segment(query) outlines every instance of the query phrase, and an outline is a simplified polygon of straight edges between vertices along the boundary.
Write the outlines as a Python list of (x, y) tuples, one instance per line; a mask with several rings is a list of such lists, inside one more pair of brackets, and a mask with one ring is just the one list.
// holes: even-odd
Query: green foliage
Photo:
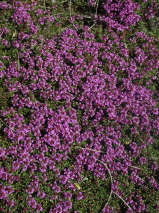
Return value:
[(85, 182), (84, 180), (80, 183), (79, 184), (81, 188), (80, 190), (85, 198), (85, 199), (80, 200), (76, 200), (76, 195), (78, 191), (75, 193), (72, 201), (73, 203), (73, 207), (72, 211), (75, 210), (82, 213), (83, 212), (101, 212), (104, 206), (108, 199), (110, 191), (109, 183), (110, 182), (106, 180), (104, 181), (100, 180), (97, 178), (93, 176), (92, 172), (88, 171), (84, 174)]

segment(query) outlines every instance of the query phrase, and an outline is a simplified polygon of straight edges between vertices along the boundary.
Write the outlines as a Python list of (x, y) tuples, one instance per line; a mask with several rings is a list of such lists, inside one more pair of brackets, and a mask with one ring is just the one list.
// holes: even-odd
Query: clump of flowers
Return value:
[(140, 15), (136, 14), (136, 11), (139, 10), (140, 6), (138, 3), (134, 3), (134, 2), (130, 0), (124, 1), (120, 0), (115, 2), (111, 0), (103, 0), (100, 5), (95, 4), (93, 1), (90, 1), (90, 5), (92, 6), (96, 6), (98, 9), (98, 13), (96, 16), (97, 20), (99, 23), (104, 25), (105, 27), (112, 28), (118, 31), (122, 31), (126, 29), (129, 29), (129, 26), (133, 26), (141, 19)]
[[(44, 27), (49, 28), (56, 21), (49, 10), (38, 9), (36, 2), (27, 3), (16, 1), (12, 3), (0, 3), (0, 8), (4, 13), (5, 18), (10, 10), (11, 23), (15, 24), (15, 32), (13, 36), (11, 28), (3, 27), (1, 31), (1, 47), (12, 54), (2, 56), (0, 72), (3, 88), (9, 95), (9, 101), (7, 109), (2, 107), (0, 114), (3, 125), (3, 134), (7, 136), (1, 142), (0, 154), (2, 165), (0, 172), (1, 184), (1, 198), (3, 206), (2, 212), (13, 211), (58, 212), (80, 211), (81, 208), (87, 211), (87, 201), (91, 202), (90, 209), (102, 212), (116, 212), (121, 210), (129, 212), (149, 212), (152, 208), (156, 208), (157, 202), (153, 200), (153, 205), (149, 205), (153, 198), (148, 198), (144, 195), (155, 194), (159, 188), (159, 185), (155, 178), (158, 164), (150, 153), (155, 151), (151, 148), (157, 141), (155, 136), (159, 133), (158, 101), (157, 97), (158, 93), (157, 89), (151, 90), (149, 79), (156, 80), (159, 75), (158, 70), (159, 64), (156, 58), (158, 40), (148, 36), (142, 32), (137, 32), (133, 37), (129, 38), (129, 45), (134, 47), (129, 49), (128, 44), (121, 39), (121, 35), (110, 29), (111, 35), (104, 34), (96, 42), (96, 36), (86, 24), (79, 33), (78, 29), (66, 28), (57, 36), (49, 38), (39, 35), (40, 29)], [(109, 23), (105, 27), (121, 30), (128, 29), (137, 23), (141, 17), (133, 12), (139, 8), (139, 4), (130, 1), (114, 3), (110, 1), (103, 1), (99, 8), (104, 10), (104, 15), (99, 14), (99, 22)], [(99, 206), (97, 191), (103, 192), (102, 199), (104, 207)], [(91, 0), (91, 7), (96, 4)]]

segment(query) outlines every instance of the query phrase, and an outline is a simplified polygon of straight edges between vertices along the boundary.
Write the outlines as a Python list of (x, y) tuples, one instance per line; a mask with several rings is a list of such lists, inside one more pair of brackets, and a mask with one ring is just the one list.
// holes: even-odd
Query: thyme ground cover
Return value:
[(17, 212), (70, 213), (101, 213), (124, 212), (128, 213), (137, 212), (155, 213), (159, 212), (159, 138), (159, 48), (159, 5), (157, 1), (147, 0), (143, 1), (135, 0), (120, 1), (106, 0), (96, 1), (92, 0), (86, 1), (29, 1), (8, 0), (0, 2), (1, 17), (0, 40), (0, 99), (1, 103), (0, 114), (1, 127), (0, 150), (1, 163), (0, 172), (0, 211), (8, 213)]

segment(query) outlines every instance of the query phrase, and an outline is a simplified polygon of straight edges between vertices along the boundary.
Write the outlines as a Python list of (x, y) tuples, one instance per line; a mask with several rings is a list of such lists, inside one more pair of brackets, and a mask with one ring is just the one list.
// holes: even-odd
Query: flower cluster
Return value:
[[(114, 2), (111, 0), (103, 0), (101, 4), (101, 9), (99, 9), (99, 13), (97, 17), (98, 22), (102, 23), (102, 24), (114, 29), (118, 31), (122, 31), (129, 28), (129, 26), (134, 26), (140, 19), (141, 21), (141, 17), (135, 13), (138, 9), (139, 11), (140, 6), (138, 3), (134, 3), (132, 0), (128, 0), (124, 1), (120, 0), (116, 2)], [(93, 5), (91, 0), (89, 4)]]
[[(4, 202), (5, 206), (13, 207), (13, 211), (17, 211), (14, 197), (20, 200), (25, 208), (21, 211), (44, 211), (55, 212), (68, 212), (75, 207), (71, 199), (79, 201), (85, 200), (84, 192), (77, 192), (74, 183), (82, 181), (82, 177), (86, 170), (102, 181), (108, 182), (110, 176), (113, 180), (111, 184), (111, 192), (124, 199), (131, 208), (126, 212), (140, 212), (147, 211), (147, 207), (144, 203), (144, 196), (140, 193), (136, 195), (139, 188), (148, 192), (149, 187), (154, 191), (159, 189), (159, 185), (155, 179), (149, 176), (158, 169), (158, 163), (147, 158), (145, 153), (154, 143), (153, 135), (158, 134), (159, 130), (159, 120), (156, 92), (146, 87), (150, 79), (154, 80), (159, 76), (157, 54), (157, 39), (148, 36), (142, 32), (138, 32), (129, 40), (129, 44), (134, 46), (133, 50), (129, 49), (126, 43), (122, 41), (121, 36), (110, 29), (124, 30), (136, 24), (141, 18), (134, 11), (140, 9), (139, 4), (134, 3), (130, 0), (114, 2), (107, 0), (100, 5), (104, 12), (103, 17), (99, 11), (98, 22), (106, 24), (105, 28), (111, 31), (111, 39), (104, 34), (98, 42), (94, 33), (86, 25), (81, 31), (71, 28), (64, 29), (57, 37), (47, 38), (41, 35), (40, 27), (48, 27), (56, 21), (50, 12), (37, 8), (35, 1), (29, 4), (17, 1), (13, 4), (0, 3), (0, 9), (4, 9), (4, 14), (11, 10), (11, 23), (16, 24), (16, 29), (22, 29), (10, 39), (9, 35), (11, 30), (5, 27), (1, 28), (0, 45), (16, 53), (17, 59), (13, 56), (9, 62), (5, 55), (1, 59), (0, 75), (3, 80), (3, 85), (10, 95), (10, 104), (7, 109), (2, 109), (0, 115), (6, 125), (3, 129), (3, 134), (7, 135), (8, 145), (4, 144), (0, 150), (0, 155), (3, 165), (0, 171), (0, 177), (4, 184), (0, 185), (1, 191), (0, 197)], [(106, 205), (102, 212), (114, 212), (114, 208)], [(126, 182), (134, 189), (134, 195), (127, 191)], [(19, 195), (18, 187), (22, 187), (24, 196), (23, 200)], [(152, 172), (144, 171), (144, 165), (148, 167)], [(94, 1), (90, 1), (90, 6), (95, 5)], [(34, 19), (30, 16), (34, 10)], [(141, 41), (140, 48), (137, 41)], [(48, 206), (45, 204), (49, 199)], [(25, 28), (24, 32), (21, 27)]]

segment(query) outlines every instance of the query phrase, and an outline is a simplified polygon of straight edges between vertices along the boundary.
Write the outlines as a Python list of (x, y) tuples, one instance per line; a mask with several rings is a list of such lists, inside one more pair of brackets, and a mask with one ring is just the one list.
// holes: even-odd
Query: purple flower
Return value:
[(138, 117), (134, 117), (133, 116), (132, 121), (134, 124), (139, 124), (140, 121)]
[(139, 159), (139, 162), (142, 164), (140, 165), (146, 164), (147, 161), (146, 158), (142, 157)]
[(70, 201), (64, 201), (63, 203), (64, 207), (65, 205), (64, 210), (72, 209), (72, 202)]
[(151, 168), (153, 170), (157, 170), (159, 166), (158, 166), (157, 162), (153, 162), (155, 163), (152, 163)]
[(156, 115), (158, 115), (158, 108), (156, 108), (152, 110), (152, 113)]
[(58, 193), (62, 190), (61, 189), (60, 186), (56, 186), (58, 187), (54, 188), (54, 191)]
[[(114, 212), (114, 208), (109, 206), (110, 205), (106, 205), (102, 211), (102, 213), (110, 213)], [(131, 211), (131, 213), (132, 213), (132, 212)]]
[(6, 150), (1, 148), (0, 149), (0, 157), (5, 156)]
[(13, 200), (8, 200), (7, 204), (9, 204), (7, 205), (11, 207), (14, 206), (15, 202), (14, 200)]
[(33, 194), (34, 192), (34, 188), (32, 187), (28, 187), (30, 188), (26, 189), (26, 192), (29, 194)]
[(0, 178), (3, 180), (7, 180), (8, 178), (8, 173), (7, 172), (4, 172), (0, 173)]
[(41, 204), (37, 203), (36, 209), (36, 213), (40, 213), (38, 212), (43, 210), (43, 209)]
[(4, 199), (7, 198), (7, 192), (3, 189), (1, 189), (0, 194), (0, 199)]
[(37, 205), (37, 202), (33, 199), (35, 198), (31, 198), (30, 200), (29, 198), (28, 205), (30, 206), (35, 209), (36, 209)]
[(12, 166), (12, 170), (15, 171), (19, 169), (20, 167), (20, 163), (17, 161), (13, 161)]
[(71, 199), (72, 197), (72, 193), (68, 192), (65, 192), (64, 195), (66, 199)]
[(67, 177), (64, 175), (60, 175), (59, 178), (60, 183), (65, 184), (66, 184), (67, 180)]
[(42, 192), (39, 191), (37, 194), (38, 197), (43, 198), (46, 196), (46, 193)]
[(76, 197), (77, 200), (81, 200), (84, 196), (83, 196), (82, 192), (79, 192)]

